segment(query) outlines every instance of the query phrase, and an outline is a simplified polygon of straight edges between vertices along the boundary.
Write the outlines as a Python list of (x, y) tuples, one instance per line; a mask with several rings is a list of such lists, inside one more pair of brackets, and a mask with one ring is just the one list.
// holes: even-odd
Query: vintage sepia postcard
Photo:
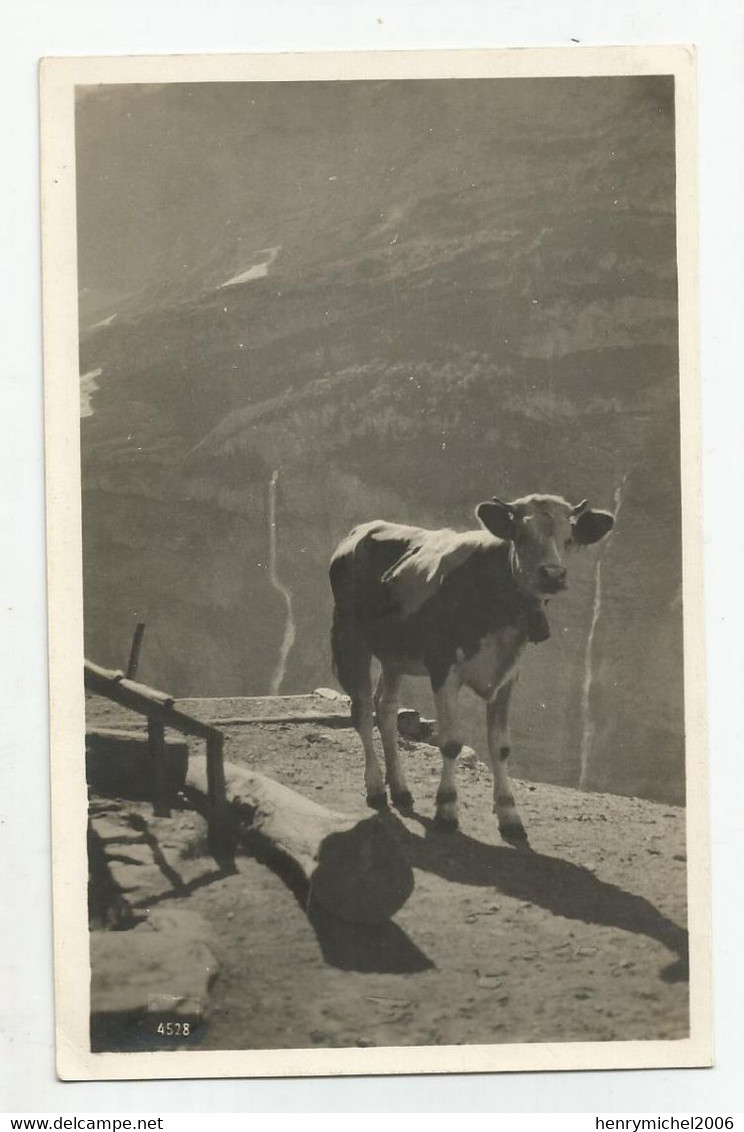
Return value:
[(65, 1079), (313, 1075), (702, 1066), (712, 1062), (697, 334), (694, 49), (681, 47), (532, 50), (43, 60), (41, 73), (44, 305), (58, 1074)]

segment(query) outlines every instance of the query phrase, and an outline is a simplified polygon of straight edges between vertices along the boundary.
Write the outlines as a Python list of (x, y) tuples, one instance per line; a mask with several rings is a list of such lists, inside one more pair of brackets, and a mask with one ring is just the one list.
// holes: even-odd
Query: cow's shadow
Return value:
[(308, 919), (315, 933), (325, 961), (338, 969), (366, 973), (376, 973), (411, 974), (432, 969), (436, 965), (409, 937), (398, 925), (391, 921), (380, 924), (354, 924), (338, 918), (325, 910), (317, 904), (305, 904)]
[(452, 834), (441, 834), (431, 820), (415, 812), (412, 816), (423, 827), (424, 837), (410, 832), (398, 817), (389, 812), (385, 818), (392, 833), (403, 847), (413, 868), (428, 872), (454, 883), (488, 888), (500, 894), (537, 905), (556, 915), (590, 924), (597, 924), (648, 937), (661, 943), (678, 958), (660, 973), (665, 981), (683, 981), (688, 974), (688, 934), (646, 899), (598, 878), (588, 869), (561, 859), (536, 852), (483, 843), (459, 831)]

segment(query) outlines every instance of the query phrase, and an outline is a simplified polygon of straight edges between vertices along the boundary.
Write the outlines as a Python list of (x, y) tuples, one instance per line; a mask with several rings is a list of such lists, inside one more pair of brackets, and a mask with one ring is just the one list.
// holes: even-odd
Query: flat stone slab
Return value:
[(123, 1026), (131, 1027), (132, 1022), (153, 1015), (155, 1033), (158, 1018), (198, 1024), (208, 1013), (209, 992), (218, 972), (218, 964), (206, 940), (210, 939), (210, 930), (203, 918), (195, 913), (169, 910), (167, 914), (154, 913), (151, 920), (129, 931), (102, 931), (90, 933), (91, 968), (91, 1015), (93, 1025), (103, 1023), (110, 1032), (118, 1017)]
[[(203, 871), (206, 863), (213, 868), (211, 858), (200, 853), (201, 839), (206, 836), (203, 819), (189, 812), (166, 819), (155, 818), (147, 813), (147, 805), (131, 803), (129, 807), (112, 803), (109, 809), (102, 800), (93, 800), (89, 820), (90, 835), (95, 841), (97, 858), (105, 869), (108, 900), (114, 917), (110, 921), (114, 927), (126, 927), (134, 920), (142, 919), (159, 900), (184, 892), (189, 882)], [(197, 851), (193, 856), (183, 857), (193, 845)]]

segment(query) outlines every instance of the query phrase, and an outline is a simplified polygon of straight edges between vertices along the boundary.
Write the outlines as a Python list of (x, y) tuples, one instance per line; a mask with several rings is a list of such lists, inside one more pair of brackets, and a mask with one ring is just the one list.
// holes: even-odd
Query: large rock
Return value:
[(209, 936), (209, 928), (196, 913), (171, 913), (129, 931), (93, 932), (90, 938), (91, 964), (91, 1016), (110, 1028), (118, 1016), (123, 1025), (151, 1014), (156, 1021), (160, 1015), (195, 1023), (206, 1017), (210, 988), (218, 972), (218, 963), (205, 941)]
[[(141, 732), (98, 728), (86, 733), (86, 774), (88, 783), (96, 792), (108, 797), (121, 797), (140, 800), (151, 800), (153, 796), (154, 775), (147, 737)], [(184, 786), (188, 765), (189, 749), (186, 741), (167, 738), (165, 744), (164, 775), (166, 793), (174, 795)]]

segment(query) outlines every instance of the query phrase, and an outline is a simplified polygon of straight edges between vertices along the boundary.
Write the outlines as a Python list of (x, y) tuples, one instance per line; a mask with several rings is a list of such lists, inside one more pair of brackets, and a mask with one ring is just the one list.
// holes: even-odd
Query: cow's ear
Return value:
[(515, 520), (514, 511), (506, 504), (500, 501), (487, 501), (479, 504), (476, 508), (475, 514), (481, 524), (491, 533), (501, 539), (509, 541), (513, 540), (515, 536)]
[(573, 542), (578, 545), (588, 545), (598, 542), (610, 532), (614, 525), (614, 517), (611, 513), (601, 510), (585, 510), (573, 520)]

